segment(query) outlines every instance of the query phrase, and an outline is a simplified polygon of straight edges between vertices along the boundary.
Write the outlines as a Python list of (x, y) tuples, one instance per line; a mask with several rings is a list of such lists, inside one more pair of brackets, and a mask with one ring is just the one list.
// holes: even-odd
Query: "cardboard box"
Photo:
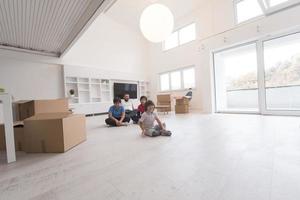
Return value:
[(65, 152), (86, 140), (86, 120), (84, 115), (77, 115), (66, 113), (48, 113), (46, 114), (38, 114), (25, 120), (24, 121), (25, 151), (29, 153), (60, 153)]
[(189, 105), (175, 105), (175, 112), (176, 114), (180, 114), (189, 113)]
[(176, 105), (189, 105), (189, 99), (184, 97), (177, 99), (176, 100)]
[(0, 149), (1, 151), (6, 149), (5, 137), (5, 133), (4, 124), (0, 124)]
[[(22, 123), (18, 123), (14, 125), (14, 130), (15, 146), (15, 150), (18, 151), (24, 151), (24, 125), (23, 127)], [(0, 124), (0, 150), (6, 150), (5, 134), (4, 125), (5, 124)]]
[(19, 121), (23, 121), (25, 119), (40, 113), (64, 113), (69, 112), (68, 101), (69, 100), (65, 98), (63, 99), (43, 100), (38, 100), (20, 101), (14, 102), (14, 110), (15, 114), (14, 115), (15, 120)]
[(34, 115), (35, 113), (34, 105), (34, 101), (22, 101), (15, 102), (13, 106), (14, 107), (13, 109), (15, 113), (15, 120), (20, 121), (21, 121)]

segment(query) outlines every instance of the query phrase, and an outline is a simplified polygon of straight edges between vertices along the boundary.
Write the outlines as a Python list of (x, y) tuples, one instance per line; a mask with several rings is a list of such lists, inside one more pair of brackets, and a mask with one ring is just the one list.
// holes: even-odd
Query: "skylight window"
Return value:
[(164, 41), (163, 45), (163, 49), (164, 51), (172, 49), (179, 46), (190, 42), (196, 40), (196, 24), (194, 23), (191, 24), (186, 26), (174, 32)]
[(236, 13), (236, 20), (237, 24), (242, 23), (260, 16), (271, 14), (278, 11), (295, 5), (300, 3), (300, 0), (234, 0), (234, 2)]
[(179, 45), (178, 37), (178, 33), (177, 31), (173, 33), (165, 40), (164, 45), (164, 50), (168, 50), (176, 47)]
[(185, 27), (180, 30), (179, 31), (179, 41), (180, 45), (190, 42), (196, 39), (196, 27), (195, 23), (192, 24)]
[(262, 9), (257, 0), (240, 0), (242, 1), (237, 2), (236, 6), (237, 18), (237, 23), (241, 23), (250, 19), (263, 15), (263, 13)]
[(290, 0), (264, 0), (267, 1), (267, 6), (268, 4), (270, 8), (271, 7), (279, 5), (289, 1)]

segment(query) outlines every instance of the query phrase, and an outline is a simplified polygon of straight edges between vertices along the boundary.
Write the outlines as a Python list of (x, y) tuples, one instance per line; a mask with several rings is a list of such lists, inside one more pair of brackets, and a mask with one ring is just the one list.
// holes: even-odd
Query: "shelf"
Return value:
[[(113, 91), (112, 89), (111, 80), (92, 77), (72, 77), (65, 76), (65, 89), (66, 93), (65, 96), (69, 99), (69, 103), (75, 107), (83, 105), (87, 106), (87, 110), (90, 110), (89, 105), (91, 105), (91, 108), (95, 109), (100, 105), (102, 104), (106, 106), (110, 105), (112, 100), (112, 95)], [(75, 93), (75, 97), (70, 97), (69, 90), (73, 89)], [(96, 105), (97, 106), (92, 106), (92, 105)]]
[(101, 80), (99, 79), (93, 79), (92, 77), (91, 82), (93, 84), (100, 84)]
[(77, 78), (78, 82), (87, 82), (88, 83), (89, 82), (89, 78), (81, 78), (79, 77)]
[(77, 78), (75, 77), (65, 77), (66, 82), (77, 82)]

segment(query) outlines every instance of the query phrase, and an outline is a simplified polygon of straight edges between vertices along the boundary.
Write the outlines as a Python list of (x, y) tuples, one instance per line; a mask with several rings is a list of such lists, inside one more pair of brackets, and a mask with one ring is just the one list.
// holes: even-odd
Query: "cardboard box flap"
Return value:
[(24, 126), (24, 122), (22, 121), (15, 121), (14, 123), (13, 121), (13, 126), (16, 127), (23, 127)]
[(14, 120), (17, 121), (21, 120), (21, 121), (25, 119), (40, 113), (60, 113), (69, 112), (69, 105), (67, 97), (62, 99), (58, 99), (40, 100), (23, 100), (17, 101), (13, 103), (14, 116)]
[(32, 100), (21, 100), (13, 102), (13, 104), (22, 104), (34, 101)]
[(61, 113), (43, 113), (37, 114), (31, 117), (24, 120), (24, 121), (41, 120), (46, 120), (57, 119), (61, 119), (66, 118), (72, 116), (72, 114), (68, 112), (65, 112)]
[(35, 114), (44, 113), (59, 113), (68, 112), (69, 110), (68, 103), (68, 99), (64, 98), (62, 99), (42, 100), (35, 100), (34, 103), (35, 110)]

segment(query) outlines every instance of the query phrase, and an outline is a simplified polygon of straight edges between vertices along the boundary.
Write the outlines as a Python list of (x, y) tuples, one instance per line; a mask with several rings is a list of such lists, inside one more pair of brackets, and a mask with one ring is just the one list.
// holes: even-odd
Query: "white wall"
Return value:
[[(163, 52), (160, 45), (151, 45), (150, 50), (150, 59), (151, 73), (148, 75), (152, 85), (151, 93), (156, 95), (159, 91), (159, 73), (175, 69), (181, 67), (192, 65), (196, 65), (196, 89), (194, 93), (194, 97), (192, 103), (192, 108), (200, 109), (204, 112), (212, 112), (213, 106), (212, 70), (211, 57), (212, 50), (243, 42), (252, 38), (261, 37), (271, 33), (290, 28), (299, 25), (300, 11), (300, 6), (285, 10), (267, 17), (263, 17), (252, 22), (243, 25), (235, 26), (234, 21), (234, 10), (232, 0), (215, 0), (213, 1), (208, 1), (202, 6), (189, 15), (177, 21), (176, 27), (180, 27), (193, 22), (197, 22), (197, 41), (193, 42), (171, 50)], [(183, 91), (178, 93), (184, 94)]]
[(148, 44), (142, 36), (141, 34), (137, 33), (126, 26), (119, 23), (106, 15), (100, 15), (93, 23), (92, 25), (76, 43), (68, 53), (63, 58), (63, 62), (69, 65), (84, 66), (89, 66), (103, 69), (107, 71), (117, 72), (121, 72), (129, 76), (133, 75), (137, 80), (144, 79), (146, 74), (145, 69), (147, 69), (148, 59)]
[(15, 100), (46, 99), (61, 98), (64, 96), (63, 89), (63, 74), (61, 65), (40, 63), (14, 59), (12, 58), (0, 57), (0, 86), (5, 88), (6, 91), (12, 94)]

